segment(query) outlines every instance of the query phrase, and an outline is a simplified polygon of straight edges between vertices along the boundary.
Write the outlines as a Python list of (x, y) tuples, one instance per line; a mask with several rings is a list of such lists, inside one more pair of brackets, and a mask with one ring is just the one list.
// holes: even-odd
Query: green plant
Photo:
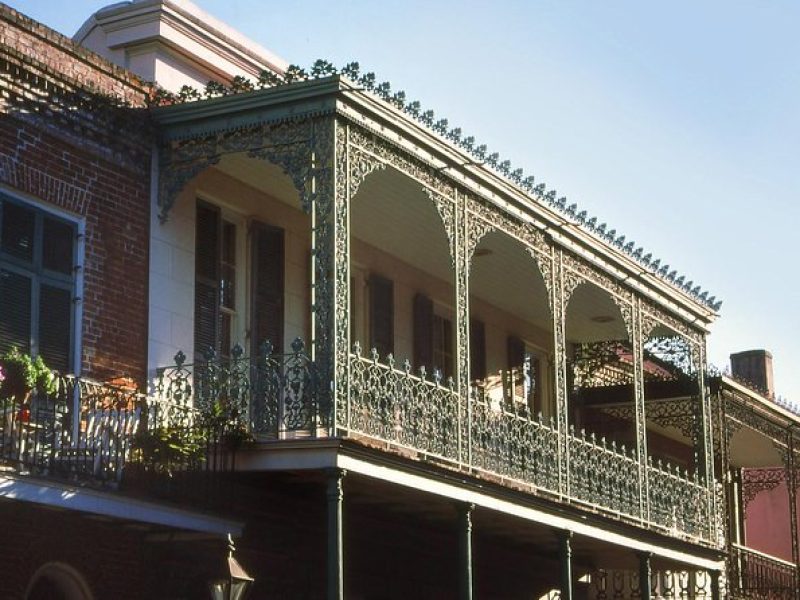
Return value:
[(203, 457), (205, 440), (201, 434), (189, 428), (177, 426), (170, 426), (148, 430), (144, 429), (139, 431), (132, 440), (133, 458), (134, 462), (141, 464), (146, 471), (165, 474), (171, 477), (174, 471), (182, 469), (200, 461)]
[(0, 357), (0, 368), (3, 374), (3, 378), (0, 382), (0, 398), (13, 399), (21, 403), (25, 401), (29, 393), (35, 389), (40, 393), (51, 394), (56, 391), (55, 377), (53, 373), (47, 366), (41, 356), (33, 358), (28, 354), (20, 352), (18, 348), (12, 347), (8, 352)]

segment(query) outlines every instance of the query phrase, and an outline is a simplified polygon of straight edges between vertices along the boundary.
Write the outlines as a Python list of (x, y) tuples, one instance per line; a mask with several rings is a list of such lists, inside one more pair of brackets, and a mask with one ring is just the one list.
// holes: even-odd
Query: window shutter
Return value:
[(276, 353), (283, 353), (284, 323), (284, 230), (260, 224), (253, 224), (252, 262), (253, 266), (252, 275), (253, 305), (252, 322), (252, 355), (257, 356), (260, 345), (269, 339)]
[(394, 352), (394, 316), (393, 281), (380, 276), (372, 275), (369, 281), (370, 323), (370, 347), (376, 349), (382, 358)]
[(413, 357), (415, 370), (423, 366), (430, 370), (433, 365), (433, 329), (434, 325), (433, 302), (430, 298), (422, 294), (416, 294), (413, 301)]
[(13, 346), (18, 347), (21, 351), (26, 353), (30, 352), (31, 328), (31, 309), (32, 291), (31, 280), (27, 277), (0, 268), (0, 309), (0, 353), (4, 353)]
[(42, 285), (40, 289), (39, 324), (39, 347), (38, 351), (49, 367), (64, 373), (69, 372), (71, 365), (71, 333), (72, 323), (71, 294), (68, 289), (50, 286)]
[(482, 321), (474, 318), (470, 320), (470, 377), (472, 381), (477, 381), (486, 379), (487, 374), (486, 355), (485, 326)]
[(218, 270), (220, 261), (219, 248), (220, 215), (218, 210), (208, 205), (198, 204), (197, 211), (195, 250), (196, 248), (195, 294), (194, 347), (196, 359), (201, 359), (210, 347), (219, 352), (220, 313), (219, 309)]
[(523, 341), (515, 336), (508, 336), (507, 341), (507, 367), (509, 370), (523, 367), (525, 360), (525, 345)]

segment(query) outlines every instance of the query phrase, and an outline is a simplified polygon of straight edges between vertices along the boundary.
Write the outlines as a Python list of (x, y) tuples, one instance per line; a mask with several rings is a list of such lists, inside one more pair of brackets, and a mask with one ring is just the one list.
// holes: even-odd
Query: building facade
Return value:
[[(15, 575), (4, 580), (8, 597), (37, 598), (57, 588), (64, 597), (202, 597), (224, 555), (227, 533), (237, 538), (236, 556), (254, 579), (253, 598), (334, 598), (796, 598), (798, 577), (794, 413), (706, 368), (706, 335), (720, 305), (712, 298), (495, 155), (353, 64), (338, 69), (320, 60), (307, 72), (289, 65), (184, 1), (146, 0), (101, 9), (69, 40), (5, 7), (2, 205), (0, 217), (1, 316), (0, 351), (16, 345), (64, 373), (55, 392), (40, 393), (22, 407), (6, 399), (0, 505), (19, 540), (46, 539), (54, 554), (9, 556)], [(780, 503), (790, 535), (776, 546), (759, 537), (773, 517), (770, 502)], [(752, 451), (752, 437), (766, 434), (776, 450)], [(781, 476), (784, 483), (757, 488), (748, 483)], [(785, 505), (758, 492), (769, 494), (785, 489)]]

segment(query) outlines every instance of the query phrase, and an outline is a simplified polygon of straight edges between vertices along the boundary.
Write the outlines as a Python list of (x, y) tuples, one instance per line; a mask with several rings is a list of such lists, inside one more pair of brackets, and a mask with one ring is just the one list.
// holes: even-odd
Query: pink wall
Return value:
[(745, 545), (751, 548), (788, 561), (792, 561), (792, 553), (789, 503), (787, 486), (784, 481), (774, 488), (760, 492), (747, 506), (745, 514)]

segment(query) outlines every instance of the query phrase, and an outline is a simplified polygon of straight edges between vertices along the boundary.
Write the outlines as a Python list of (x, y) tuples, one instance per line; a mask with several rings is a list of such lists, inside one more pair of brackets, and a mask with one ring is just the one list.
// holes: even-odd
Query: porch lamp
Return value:
[(228, 555), (226, 561), (223, 565), (222, 573), (219, 577), (211, 581), (210, 586), (211, 596), (213, 600), (243, 600), (254, 580), (242, 567), (233, 556), (235, 549), (232, 536), (228, 533)]

